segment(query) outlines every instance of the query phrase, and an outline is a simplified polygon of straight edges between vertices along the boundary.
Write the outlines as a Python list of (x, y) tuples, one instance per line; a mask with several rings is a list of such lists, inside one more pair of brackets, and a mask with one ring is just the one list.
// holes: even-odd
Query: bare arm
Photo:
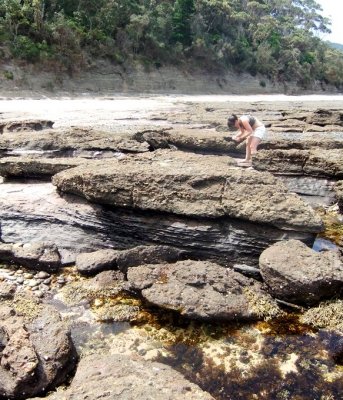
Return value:
[(240, 129), (234, 139), (234, 140), (239, 141), (240, 141), (250, 136), (253, 131), (253, 130), (247, 118), (243, 118), (239, 120), (241, 121)]

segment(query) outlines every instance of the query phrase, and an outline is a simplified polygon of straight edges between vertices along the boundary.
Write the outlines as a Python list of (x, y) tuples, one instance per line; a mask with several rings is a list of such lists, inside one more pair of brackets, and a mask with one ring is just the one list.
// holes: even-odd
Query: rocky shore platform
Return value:
[[(0, 114), (0, 335), (0, 399), (166, 399), (338, 399), (342, 389), (343, 337), (343, 121), (342, 102), (290, 101), (192, 101), (184, 99), (144, 109), (141, 104), (136, 114), (123, 108), (111, 119), (98, 120), (93, 109), (78, 108), (55, 120), (48, 115), (27, 110)], [(236, 160), (244, 157), (244, 144), (237, 144), (226, 125), (226, 118), (231, 112), (255, 115), (266, 124), (268, 132), (249, 168), (240, 167)]]

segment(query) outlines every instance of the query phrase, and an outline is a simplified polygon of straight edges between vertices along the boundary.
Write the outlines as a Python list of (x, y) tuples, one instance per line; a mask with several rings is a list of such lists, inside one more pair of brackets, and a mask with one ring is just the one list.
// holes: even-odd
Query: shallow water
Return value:
[(328, 400), (340, 399), (343, 387), (343, 367), (337, 364), (331, 354), (337, 339), (336, 334), (326, 331), (317, 331), (299, 323), (296, 316), (291, 314), (282, 320), (249, 324), (235, 323), (209, 324), (186, 320), (174, 314), (151, 309), (145, 309), (142, 317), (130, 325), (126, 323), (87, 323), (87, 316), (75, 321), (72, 330), (73, 339), (77, 342), (79, 354), (88, 354), (96, 352), (134, 354), (148, 360), (155, 360), (170, 365), (213, 396), (217, 400), (275, 399)]

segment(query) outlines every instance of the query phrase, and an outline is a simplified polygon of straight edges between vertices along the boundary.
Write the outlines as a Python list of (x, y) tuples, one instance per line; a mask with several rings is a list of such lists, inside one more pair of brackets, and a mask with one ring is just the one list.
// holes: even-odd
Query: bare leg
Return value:
[(246, 156), (244, 161), (246, 162), (250, 162), (251, 160), (251, 144), (253, 137), (249, 136), (246, 140)]
[(252, 136), (250, 139), (251, 139), (250, 144), (250, 159), (252, 155), (256, 154), (258, 145), (260, 144), (261, 140), (260, 138)]

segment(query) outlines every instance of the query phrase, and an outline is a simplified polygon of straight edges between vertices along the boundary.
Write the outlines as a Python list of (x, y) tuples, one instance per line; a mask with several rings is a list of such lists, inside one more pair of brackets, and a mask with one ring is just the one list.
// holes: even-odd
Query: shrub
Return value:
[(7, 70), (3, 72), (3, 76), (8, 80), (12, 80), (14, 79), (14, 75), (12, 71), (7, 71)]

